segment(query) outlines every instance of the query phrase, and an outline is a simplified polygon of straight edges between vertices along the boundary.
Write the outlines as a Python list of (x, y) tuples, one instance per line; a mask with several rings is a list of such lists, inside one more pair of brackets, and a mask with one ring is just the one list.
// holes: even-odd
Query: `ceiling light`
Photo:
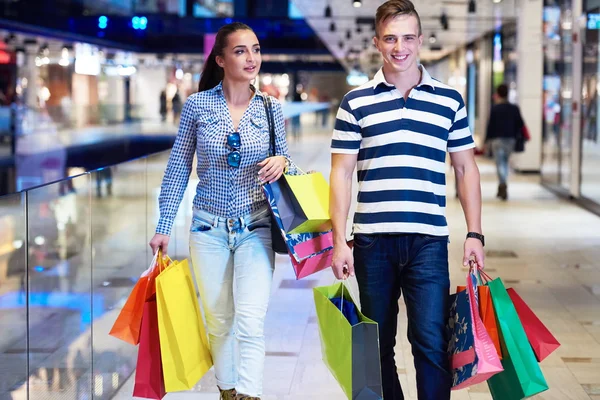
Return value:
[(336, 30), (336, 26), (334, 22), (331, 22), (329, 30), (331, 31), (329, 32), (335, 32)]
[(353, 6), (356, 8), (358, 8), (362, 6), (362, 1), (360, 0), (353, 0)]
[(433, 44), (437, 42), (436, 34), (432, 33), (429, 38), (429, 43)]
[(476, 11), (476, 4), (475, 0), (469, 0), (468, 7), (468, 13), (475, 13)]
[(503, 0), (493, 0), (493, 3), (497, 4), (501, 2)]
[(328, 6), (325, 9), (325, 18), (331, 18), (332, 16), (332, 11), (330, 5), (326, 5)]

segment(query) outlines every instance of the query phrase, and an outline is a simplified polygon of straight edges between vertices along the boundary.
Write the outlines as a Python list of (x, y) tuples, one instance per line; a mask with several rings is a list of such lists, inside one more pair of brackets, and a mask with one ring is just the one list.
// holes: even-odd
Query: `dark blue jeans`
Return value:
[(360, 290), (361, 305), (363, 314), (379, 323), (379, 331), (383, 392), (385, 400), (404, 400), (396, 369), (394, 347), (396, 343), (397, 319), (399, 309), (398, 300), (403, 292), (407, 309), (408, 321), (408, 338), (411, 343), (415, 366), (418, 396), (419, 400), (450, 400), (451, 378), (447, 353), (448, 337), (446, 327), (449, 303), (448, 237), (413, 234), (380, 234), (372, 235), (356, 234), (354, 238), (354, 251), (355, 271)]

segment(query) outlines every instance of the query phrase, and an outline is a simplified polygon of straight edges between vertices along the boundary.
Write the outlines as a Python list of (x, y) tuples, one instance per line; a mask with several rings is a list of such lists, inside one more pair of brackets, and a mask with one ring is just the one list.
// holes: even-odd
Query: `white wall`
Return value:
[(543, 61), (544, 57), (542, 44), (543, 40), (542, 18), (543, 14), (543, 0), (520, 0), (518, 7), (517, 51), (519, 60), (517, 75), (518, 95), (518, 104), (521, 109), (521, 113), (531, 135), (531, 139), (525, 147), (525, 152), (515, 155), (514, 160), (515, 169), (523, 171), (541, 171), (542, 135), (543, 85)]
[(143, 109), (141, 112), (142, 119), (160, 121), (160, 92), (165, 89), (168, 81), (168, 68), (163, 66), (148, 67), (146, 66), (140, 66), (135, 74), (131, 77), (132, 85), (132, 103), (135, 105), (143, 105)]

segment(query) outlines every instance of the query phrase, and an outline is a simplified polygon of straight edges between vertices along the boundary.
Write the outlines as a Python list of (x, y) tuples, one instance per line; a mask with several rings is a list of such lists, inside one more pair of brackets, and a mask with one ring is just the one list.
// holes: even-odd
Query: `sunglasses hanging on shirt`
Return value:
[(241, 163), (241, 155), (240, 151), (241, 143), (241, 138), (239, 132), (230, 133), (227, 137), (227, 145), (233, 150), (228, 154), (227, 161), (228, 165), (234, 168), (239, 168)]

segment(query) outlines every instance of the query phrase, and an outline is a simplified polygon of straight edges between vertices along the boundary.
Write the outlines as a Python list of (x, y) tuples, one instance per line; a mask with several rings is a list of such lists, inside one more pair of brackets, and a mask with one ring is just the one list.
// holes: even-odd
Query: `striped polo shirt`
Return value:
[(465, 105), (461, 95), (454, 89), (432, 78), (421, 65), (422, 76), (420, 84), (411, 91), (406, 101), (397, 89), (386, 81), (381, 69), (372, 80), (345, 95), (338, 111), (332, 142), (332, 153), (358, 154), (357, 170), (359, 187), (358, 200), (353, 229), (354, 233), (415, 233), (442, 236), (449, 235), (445, 214), (446, 202), (446, 152), (464, 151), (475, 147), (468, 123)]

